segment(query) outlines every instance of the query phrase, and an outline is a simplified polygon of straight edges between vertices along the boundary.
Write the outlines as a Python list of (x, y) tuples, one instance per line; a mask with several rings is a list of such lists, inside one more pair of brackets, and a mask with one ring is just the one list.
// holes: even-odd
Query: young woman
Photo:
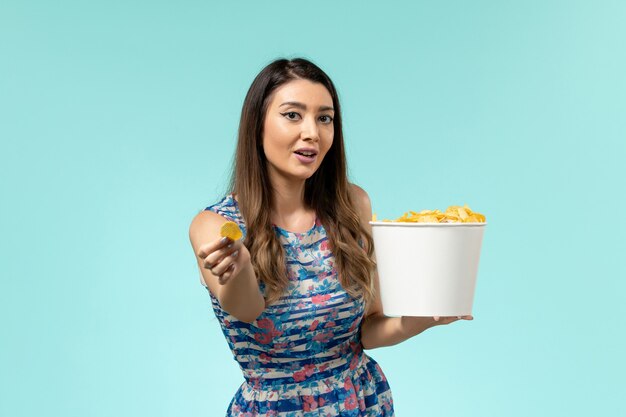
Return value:
[[(309, 60), (276, 60), (263, 69), (254, 80), (245, 98), (240, 123), (236, 155), (229, 193), (195, 217), (190, 226), (189, 235), (201, 272), (201, 281), (210, 294), (214, 311), (233, 354), (242, 369), (245, 380), (228, 406), (227, 416), (302, 416), (312, 411), (321, 416), (394, 416), (393, 401), (387, 380), (380, 366), (362, 350), (397, 344), (431, 327), (456, 321), (460, 317), (385, 317), (377, 294), (378, 282), (370, 222), (372, 214), (370, 199), (364, 189), (348, 182), (339, 100), (334, 85), (327, 75)], [(237, 222), (245, 235), (235, 242), (220, 238), (220, 226), (228, 220)]]

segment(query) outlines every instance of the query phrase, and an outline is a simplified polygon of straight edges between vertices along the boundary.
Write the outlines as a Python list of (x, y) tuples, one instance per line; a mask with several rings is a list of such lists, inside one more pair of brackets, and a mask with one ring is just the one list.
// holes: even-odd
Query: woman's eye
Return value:
[(325, 116), (321, 116), (320, 119), (324, 119), (321, 121), (326, 124), (328, 124), (332, 122), (333, 120), (333, 118), (327, 115), (323, 115)]
[(290, 120), (295, 120), (295, 116), (299, 116), (300, 115), (296, 112), (289, 112), (285, 113), (282, 113), (282, 115), (286, 117)]

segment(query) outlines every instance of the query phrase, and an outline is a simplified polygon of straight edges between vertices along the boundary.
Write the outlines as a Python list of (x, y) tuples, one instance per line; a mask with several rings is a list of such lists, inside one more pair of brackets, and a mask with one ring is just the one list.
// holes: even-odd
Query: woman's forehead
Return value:
[(298, 79), (287, 82), (276, 89), (273, 94), (272, 105), (278, 107), (285, 103), (300, 103), (315, 108), (322, 107), (332, 107), (333, 103), (332, 98), (329, 92), (323, 84), (314, 82), (307, 80)]

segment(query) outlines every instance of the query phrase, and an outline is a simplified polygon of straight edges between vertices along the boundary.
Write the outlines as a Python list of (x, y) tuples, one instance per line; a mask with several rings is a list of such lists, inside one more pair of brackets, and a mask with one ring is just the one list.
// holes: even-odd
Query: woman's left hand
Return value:
[(433, 318), (435, 322), (434, 326), (435, 325), (446, 325), (458, 320), (473, 320), (473, 316), (471, 315), (465, 315), (467, 316), (462, 316), (444, 317), (434, 316)]
[(473, 315), (467, 315), (465, 316), (460, 316), (442, 317), (438, 316), (432, 317), (427, 317), (401, 316), (401, 325), (404, 331), (412, 335), (416, 335), (429, 328), (440, 325), (446, 325), (459, 320), (473, 320)]

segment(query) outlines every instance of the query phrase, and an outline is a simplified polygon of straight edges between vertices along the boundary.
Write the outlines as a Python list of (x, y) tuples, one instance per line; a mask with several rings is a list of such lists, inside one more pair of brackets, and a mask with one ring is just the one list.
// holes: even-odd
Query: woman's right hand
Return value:
[(219, 284), (223, 285), (235, 277), (250, 261), (250, 256), (249, 252), (240, 239), (234, 242), (228, 238), (224, 237), (201, 246), (198, 251), (197, 255), (201, 260), (203, 268), (208, 269), (214, 276), (218, 277)]

